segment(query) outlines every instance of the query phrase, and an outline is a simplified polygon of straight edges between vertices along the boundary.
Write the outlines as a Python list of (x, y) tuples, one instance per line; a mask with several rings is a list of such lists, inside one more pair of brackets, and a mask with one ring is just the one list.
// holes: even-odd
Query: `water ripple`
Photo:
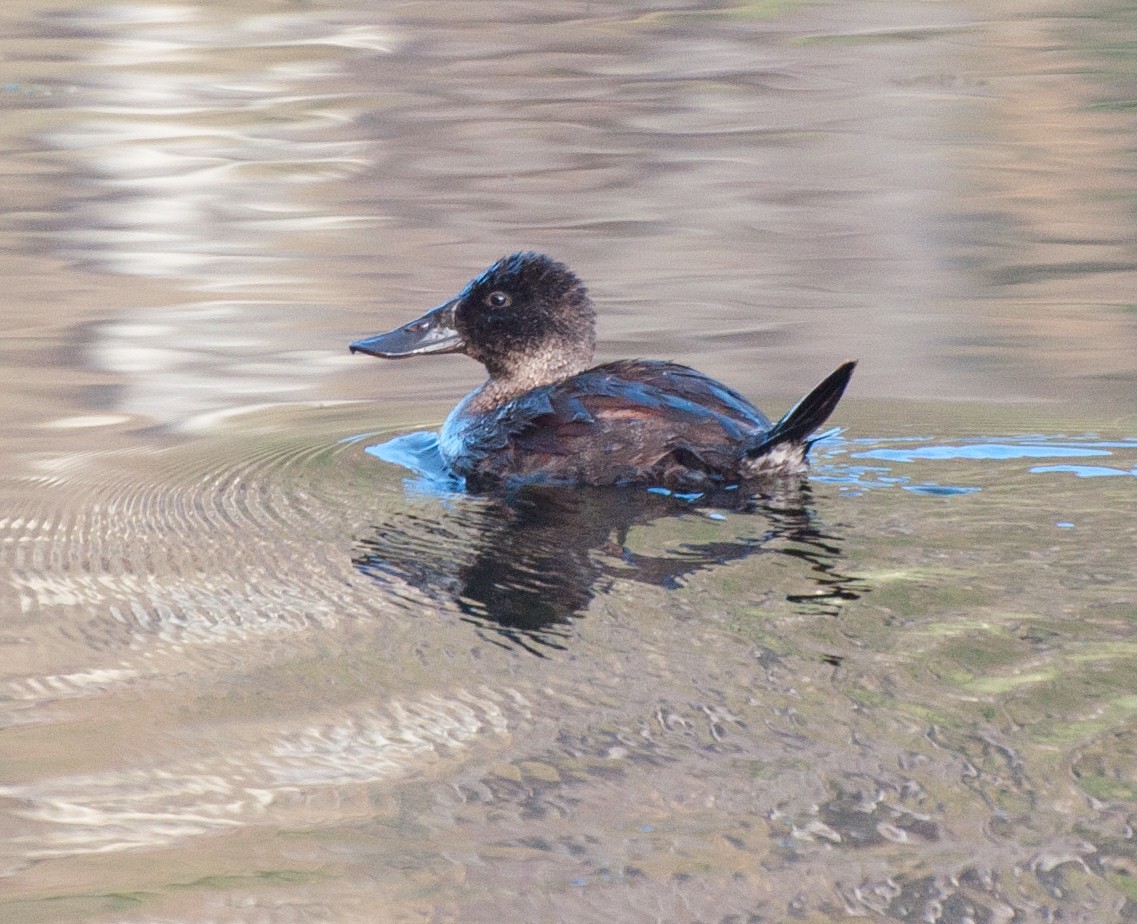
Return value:
[[(30, 783), (0, 786), (0, 800), (10, 800), (21, 828), (9, 842), (27, 860), (170, 846), (186, 839), (256, 823), (287, 820), (292, 825), (317, 823), (323, 816), (323, 794), (313, 789), (393, 780), (443, 760), (456, 760), (478, 740), (506, 737), (512, 725), (527, 714), (528, 705), (517, 693), (482, 688), (444, 693), (427, 693), (414, 700), (398, 700), (331, 721), (279, 731), (273, 740), (258, 748), (203, 751), (191, 760), (165, 766), (68, 777), (42, 778)], [(302, 803), (293, 798), (299, 789), (306, 791)]]
[[(91, 453), (46, 462), (71, 499), (58, 506), (45, 494), (41, 511), (0, 520), (0, 560), (8, 595), (45, 643), (85, 651), (83, 669), (54, 671), (50, 676), (8, 674), (8, 695), (28, 703), (82, 695), (160, 675), (169, 660), (185, 662), (189, 649), (196, 648), (199, 667), (246, 660), (248, 649), (233, 647), (252, 640), (328, 629), (346, 618), (362, 618), (382, 601), (352, 601), (353, 574), (348, 556), (331, 551), (345, 544), (343, 512), (356, 508), (365, 476), (357, 471), (351, 446), (334, 441), (310, 443), (270, 440), (267, 444), (222, 456)], [(303, 582), (295, 580), (295, 558), (299, 547), (325, 550), (308, 556)], [(22, 478), (8, 483), (12, 492), (24, 489)]]

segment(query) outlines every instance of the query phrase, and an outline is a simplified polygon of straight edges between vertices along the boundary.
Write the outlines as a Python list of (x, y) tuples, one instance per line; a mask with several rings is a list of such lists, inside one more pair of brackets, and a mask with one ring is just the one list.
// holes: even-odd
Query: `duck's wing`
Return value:
[(692, 368), (672, 362), (645, 360), (621, 360), (595, 367), (586, 374), (594, 373), (623, 382), (637, 382), (662, 394), (675, 396), (696, 404), (752, 430), (767, 429), (771, 426), (770, 420), (742, 395), (714, 379)]

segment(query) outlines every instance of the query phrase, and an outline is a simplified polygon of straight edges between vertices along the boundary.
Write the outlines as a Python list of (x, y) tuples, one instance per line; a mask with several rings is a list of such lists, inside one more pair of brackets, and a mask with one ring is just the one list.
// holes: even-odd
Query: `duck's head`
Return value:
[(457, 295), (403, 327), (351, 343), (350, 350), (384, 358), (400, 358), (422, 354), (462, 352), (484, 364), (494, 381), (529, 388), (571, 376), (588, 366), (595, 346), (595, 317), (585, 287), (569, 268), (538, 252), (520, 252), (498, 260), (472, 281)]

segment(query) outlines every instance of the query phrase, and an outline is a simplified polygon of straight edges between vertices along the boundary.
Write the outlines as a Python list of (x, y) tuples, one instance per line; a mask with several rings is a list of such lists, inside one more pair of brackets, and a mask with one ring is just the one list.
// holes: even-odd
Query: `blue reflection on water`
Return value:
[(902, 486), (904, 490), (916, 493), (938, 496), (947, 496), (975, 493), (981, 490), (976, 486), (962, 486), (940, 485), (932, 483), (924, 483), (926, 484)]
[(1032, 467), (1029, 471), (1033, 473), (1062, 472), (1072, 472), (1078, 477), (1085, 478), (1136, 475), (1137, 471), (1127, 470), (1109, 467), (1063, 464), (1065, 465), (1038, 466)]
[[(1061, 434), (1031, 434), (1016, 437), (941, 444), (928, 436), (830, 441), (815, 455), (813, 480), (839, 484), (844, 494), (859, 494), (869, 488), (897, 486), (914, 493), (938, 496), (969, 494), (980, 490), (979, 486), (944, 484), (934, 481), (910, 482), (911, 478), (892, 466), (840, 464), (839, 457), (898, 463), (927, 463), (961, 461), (979, 461), (1002, 462), (1023, 459), (1065, 459), (1115, 456), (1121, 450), (1137, 450), (1137, 441), (1130, 439), (1109, 441), (1094, 439), (1092, 434), (1072, 437)], [(1034, 466), (1027, 470), (1032, 474), (1051, 474), (1070, 473), (1080, 478), (1137, 475), (1137, 466), (1123, 461), (1119, 467), (1070, 463)]]
[(451, 472), (441, 455), (437, 433), (432, 431), (415, 431), (365, 448), (366, 453), (389, 463), (401, 466), (415, 473), (417, 477), (404, 479), (404, 486), (411, 494), (450, 495), (464, 490), (464, 480)]

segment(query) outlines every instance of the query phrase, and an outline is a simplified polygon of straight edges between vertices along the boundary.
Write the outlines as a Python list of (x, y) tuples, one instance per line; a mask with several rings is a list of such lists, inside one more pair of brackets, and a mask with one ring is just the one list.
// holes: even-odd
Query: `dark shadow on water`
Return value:
[[(444, 605), (453, 605), (495, 643), (519, 646), (535, 654), (565, 647), (574, 619), (586, 611), (593, 598), (624, 580), (673, 589), (694, 574), (760, 553), (784, 555), (800, 562), (811, 575), (814, 587), (810, 592), (786, 596), (791, 603), (817, 613), (837, 614), (842, 602), (858, 598), (863, 589), (857, 580), (841, 571), (841, 540), (816, 524), (809, 508), (810, 490), (805, 479), (781, 480), (763, 494), (724, 489), (713, 495), (681, 496), (636, 488), (529, 488), (506, 496), (445, 505), (446, 489), (453, 490), (453, 482), (436, 481), (430, 490), (432, 472), (415, 465), (419, 478), (407, 482), (412, 492), (442, 495), (444, 502), (429, 509), (400, 511), (356, 544), (353, 565), (397, 597), (409, 587)], [(700, 537), (721, 527), (721, 540), (667, 542), (691, 531), (694, 517)], [(633, 529), (663, 526), (662, 539), (628, 541)], [(368, 451), (394, 461), (389, 444)], [(430, 467), (430, 449), (418, 435), (412, 445), (422, 444)], [(408, 457), (395, 454), (406, 465)]]

